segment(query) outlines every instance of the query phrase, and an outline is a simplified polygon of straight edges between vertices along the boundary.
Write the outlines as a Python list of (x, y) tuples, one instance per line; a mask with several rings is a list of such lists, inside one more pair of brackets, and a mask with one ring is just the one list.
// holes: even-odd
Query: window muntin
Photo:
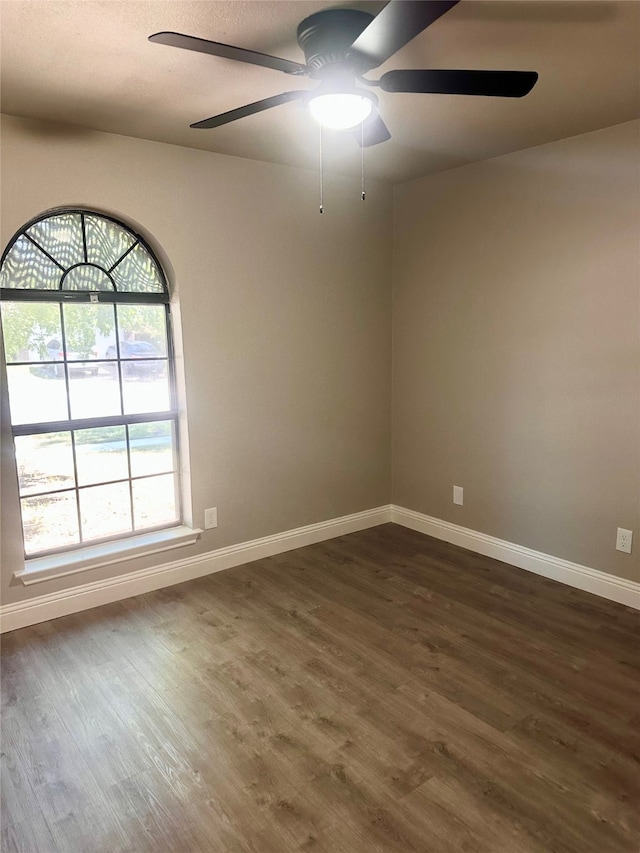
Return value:
[(6, 248), (0, 268), (0, 298), (9, 394), (18, 473), (25, 551), (28, 558), (181, 524), (178, 452), (178, 417), (172, 356), (168, 289), (160, 267), (144, 240), (118, 221), (87, 211), (57, 211), (25, 226)]

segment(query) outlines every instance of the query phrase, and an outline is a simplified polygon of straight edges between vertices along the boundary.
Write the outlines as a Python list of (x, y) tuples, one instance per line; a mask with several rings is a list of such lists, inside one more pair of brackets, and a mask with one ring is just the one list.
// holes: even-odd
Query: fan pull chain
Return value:
[(365, 199), (365, 166), (364, 161), (365, 157), (364, 146), (364, 120), (361, 124), (361, 199), (364, 203)]
[(323, 137), (322, 126), (320, 123), (319, 136), (319, 159), (320, 195), (320, 200), (319, 211), (321, 215), (324, 211), (323, 202), (323, 150), (322, 145)]

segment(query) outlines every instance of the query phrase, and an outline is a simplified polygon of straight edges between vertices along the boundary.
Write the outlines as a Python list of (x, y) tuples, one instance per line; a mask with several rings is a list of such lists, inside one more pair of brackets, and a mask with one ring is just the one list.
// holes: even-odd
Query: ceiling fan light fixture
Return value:
[(350, 129), (360, 124), (370, 116), (374, 105), (373, 99), (369, 93), (355, 92), (342, 92), (328, 93), (324, 92), (311, 98), (308, 103), (309, 109), (314, 118), (324, 127), (341, 130)]

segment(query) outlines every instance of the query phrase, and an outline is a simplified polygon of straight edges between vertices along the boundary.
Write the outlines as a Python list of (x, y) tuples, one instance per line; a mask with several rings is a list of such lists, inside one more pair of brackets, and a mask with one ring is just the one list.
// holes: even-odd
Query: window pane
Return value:
[(120, 305), (117, 310), (118, 314), (118, 324), (121, 344), (120, 353), (122, 358), (135, 357), (166, 357), (167, 353), (166, 313), (164, 305)]
[(20, 491), (22, 496), (61, 489), (75, 486), (71, 437), (69, 431), (28, 436), (18, 436), (14, 439)]
[[(101, 363), (85, 362), (69, 363), (69, 393), (71, 408), (71, 414), (73, 419), (100, 417), (117, 415), (121, 413), (120, 394), (120, 385), (117, 371), (103, 370)], [(108, 368), (106, 362), (103, 367)]]
[(33, 365), (31, 366), (7, 366), (7, 375), (11, 414), (11, 420), (14, 425), (62, 420), (66, 420), (68, 416), (66, 390), (64, 378), (55, 372), (62, 365)]
[(170, 409), (170, 396), (166, 361), (122, 361), (124, 410), (126, 414), (149, 412), (162, 412)]
[(57, 290), (59, 286), (63, 272), (63, 270), (54, 263), (23, 234), (17, 240), (5, 259), (0, 276), (0, 286), (4, 288), (35, 289)]
[(78, 544), (79, 540), (75, 491), (55, 495), (25, 498), (21, 502), (25, 549), (27, 555), (72, 545)]
[(174, 450), (173, 425), (171, 421), (136, 424), (129, 425), (129, 432), (132, 476), (142, 476), (151, 474), (171, 472), (174, 468)]
[(106, 273), (98, 267), (86, 264), (82, 264), (73, 268), (64, 278), (63, 285), (63, 290), (77, 290), (100, 291), (98, 290), (115, 291), (114, 284)]
[(126, 447), (126, 430), (124, 426), (118, 426), (79, 430), (74, 433), (76, 452), (76, 458), (78, 481), (79, 485), (88, 485), (98, 483), (105, 483), (128, 478), (128, 465)]
[(108, 347), (115, 339), (115, 321), (114, 306), (109, 304), (76, 303), (63, 305), (67, 360), (78, 360), (104, 358)]
[(132, 531), (131, 520), (129, 482), (125, 483), (95, 486), (80, 490), (79, 495), (83, 538), (85, 541), (117, 535)]
[(25, 361), (31, 362), (57, 360), (62, 357), (60, 352), (61, 338), (60, 308), (57, 304), (38, 302), (3, 302), (1, 309), (3, 333), (7, 363)]
[(168, 524), (177, 521), (177, 512), (174, 475), (167, 475), (132, 481), (135, 524), (136, 530)]
[(30, 227), (26, 232), (58, 262), (66, 269), (77, 263), (82, 263), (85, 259), (80, 215), (75, 213), (58, 214), (39, 221)]
[(124, 292), (152, 292), (163, 293), (164, 289), (159, 271), (150, 255), (142, 245), (138, 244), (112, 271), (112, 275), (116, 283), (117, 290)]
[(88, 261), (109, 270), (131, 245), (134, 241), (132, 235), (116, 224), (100, 217), (85, 215), (85, 223), (88, 257)]

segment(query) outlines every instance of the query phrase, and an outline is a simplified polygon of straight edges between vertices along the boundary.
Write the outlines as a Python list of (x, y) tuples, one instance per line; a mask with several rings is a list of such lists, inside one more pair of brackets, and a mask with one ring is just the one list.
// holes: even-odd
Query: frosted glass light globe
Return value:
[(367, 97), (358, 94), (348, 93), (329, 93), (313, 97), (309, 103), (310, 112), (321, 125), (335, 129), (346, 129), (354, 127), (364, 121), (371, 113), (373, 106), (372, 101)]

